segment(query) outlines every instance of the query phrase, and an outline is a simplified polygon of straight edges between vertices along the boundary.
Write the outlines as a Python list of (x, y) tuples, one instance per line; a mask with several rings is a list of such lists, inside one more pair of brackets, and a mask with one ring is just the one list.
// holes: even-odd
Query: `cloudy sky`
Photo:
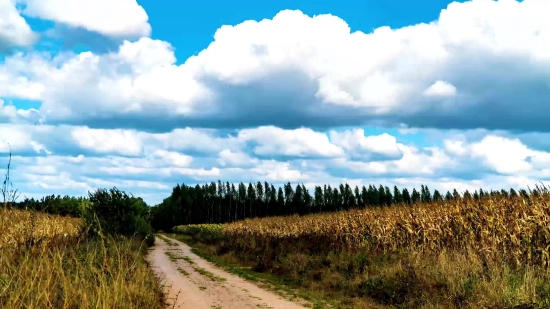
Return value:
[(176, 183), (194, 184), (220, 180), (232, 182), (266, 181), (278, 185), (288, 181), (307, 185), (347, 183), (353, 186), (372, 183), (411, 188), (426, 184), (431, 190), (524, 188), (550, 179), (550, 33), (550, 0), (480, 0), (453, 2), (441, 0), (419, 1), (323, 0), (234, 1), (82, 0), (0, 0), (0, 165), (5, 168), (10, 144), (13, 155), (12, 182), (27, 198), (51, 194), (84, 195), (95, 188), (115, 186), (140, 196), (153, 205), (168, 195)]

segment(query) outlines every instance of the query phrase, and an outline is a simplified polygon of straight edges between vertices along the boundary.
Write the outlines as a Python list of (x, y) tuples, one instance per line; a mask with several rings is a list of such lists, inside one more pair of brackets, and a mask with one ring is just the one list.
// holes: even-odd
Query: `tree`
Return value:
[(393, 203), (395, 204), (399, 204), (403, 202), (403, 197), (401, 193), (397, 187), (398, 186), (394, 186), (393, 191), (394, 191), (393, 198)]
[(386, 194), (384, 186), (381, 184), (380, 183), (378, 190), (378, 205), (381, 206), (385, 205), (386, 201)]
[(385, 199), (384, 199), (386, 207), (387, 206), (391, 206), (393, 201), (393, 197), (391, 193), (390, 188), (387, 186), (385, 186)]
[(420, 200), (421, 202), (421, 197), (420, 193), (417, 192), (415, 188), (413, 188), (413, 190), (411, 198), (413, 204), (415, 204), (419, 202)]
[(428, 203), (432, 201), (431, 193), (428, 187), (424, 185), (421, 185), (421, 201), (425, 203)]
[(137, 234), (145, 238), (149, 244), (154, 243), (154, 236), (150, 224), (149, 208), (141, 198), (134, 198), (114, 187), (110, 190), (102, 189), (98, 189), (94, 192), (89, 192), (89, 207), (85, 210), (84, 219), (87, 227), (92, 236), (120, 235), (129, 236)]
[(460, 195), (456, 189), (454, 189), (453, 192), (453, 198), (456, 200), (460, 200), (461, 198), (461, 196)]
[(323, 190), (320, 186), (316, 186), (315, 188), (314, 195), (314, 203), (317, 211), (320, 213), (323, 211), (324, 201), (324, 197)]
[(402, 190), (402, 194), (404, 203), (408, 204), (408, 205), (412, 204), (412, 199), (409, 192), (407, 188), (405, 188)]
[(438, 190), (435, 190), (434, 193), (433, 200), (436, 201), (442, 201), (443, 199), (443, 198)]

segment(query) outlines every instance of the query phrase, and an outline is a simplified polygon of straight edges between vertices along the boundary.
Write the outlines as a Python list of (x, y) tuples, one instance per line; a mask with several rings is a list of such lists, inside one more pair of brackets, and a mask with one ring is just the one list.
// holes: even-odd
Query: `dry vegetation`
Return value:
[(140, 241), (123, 238), (119, 239), (91, 240), (82, 234), (80, 219), (70, 218), (4, 208), (0, 208), (0, 308), (118, 308), (164, 308), (159, 283), (142, 257), (146, 247)]
[(0, 250), (22, 246), (38, 246), (47, 247), (50, 243), (54, 243), (62, 239), (73, 238), (79, 235), (82, 227), (82, 221), (77, 218), (62, 217), (48, 214), (6, 208), (0, 208)]
[(204, 252), (230, 263), (250, 266), (259, 272), (273, 274), (292, 286), (309, 291), (317, 291), (332, 299), (340, 299), (339, 306), (365, 308), (374, 301), (380, 306), (410, 308), (550, 308), (550, 194), (546, 188), (539, 188), (527, 196), (510, 197), (500, 194), (477, 199), (467, 198), (420, 205), (368, 209), (317, 215), (255, 219), (223, 225), (177, 227), (175, 231), (192, 236), (194, 241), (202, 243)]

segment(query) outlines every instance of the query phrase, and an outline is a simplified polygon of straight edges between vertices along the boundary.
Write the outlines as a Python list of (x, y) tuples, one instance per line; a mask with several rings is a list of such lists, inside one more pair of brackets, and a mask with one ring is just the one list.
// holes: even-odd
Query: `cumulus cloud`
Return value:
[[(13, 159), (16, 178), (27, 185), (25, 191), (31, 195), (55, 191), (84, 192), (94, 187), (116, 185), (160, 202), (175, 183), (191, 184), (220, 179), (231, 182), (264, 180), (277, 184), (302, 182), (310, 188), (317, 184), (347, 182), (353, 185), (376, 183), (410, 188), (424, 183), (439, 190), (516, 187), (550, 179), (550, 144), (544, 144), (550, 127), (545, 116), (550, 110), (544, 100), (550, 93), (550, 23), (543, 13), (550, 11), (548, 0), (473, 1), (450, 4), (435, 21), (399, 28), (381, 27), (369, 33), (352, 32), (344, 19), (328, 14), (311, 17), (299, 11), (283, 10), (272, 18), (219, 27), (212, 42), (197, 55), (177, 60), (171, 43), (151, 38), (147, 14), (135, 0), (98, 1), (24, 0), (21, 14), (55, 22), (55, 28), (46, 33), (70, 45), (85, 42), (106, 47), (102, 50), (50, 52), (13, 52), (0, 63), (0, 153), (6, 154), (8, 142), (17, 156)], [(0, 0), (0, 51), (33, 45), (34, 34), (11, 0)], [(399, 134), (366, 135), (363, 124), (383, 128), (400, 128)], [(39, 102), (37, 108), (18, 108), (18, 99)], [(431, 140), (418, 137), (430, 134)]]
[(442, 81), (436, 81), (436, 82), (426, 89), (423, 93), (425, 96), (434, 97), (451, 97), (456, 95), (456, 87), (446, 82)]
[[(135, 42), (124, 42), (119, 51), (100, 55), (87, 52), (65, 58), (62, 62), (48, 68), (48, 74), (30, 79), (44, 87), (41, 110), (50, 121), (84, 123), (93, 126), (143, 127), (152, 130), (171, 130), (183, 121), (190, 126), (243, 128), (253, 126), (272, 125), (283, 128), (311, 127), (324, 129), (339, 125), (381, 124), (392, 125), (402, 123), (415, 127), (470, 128), (482, 126), (492, 129), (550, 130), (543, 115), (550, 111), (538, 98), (550, 95), (550, 65), (548, 21), (540, 15), (550, 9), (550, 2), (537, 0), (519, 1), (474, 1), (450, 4), (435, 21), (396, 29), (381, 27), (370, 33), (352, 32), (344, 20), (332, 15), (308, 16), (299, 11), (282, 10), (273, 18), (219, 27), (210, 46), (177, 66), (169, 43), (143, 38)], [(148, 121), (151, 116), (164, 121)], [(497, 112), (487, 113), (488, 108)]]
[(193, 157), (189, 156), (175, 152), (163, 150), (159, 150), (155, 151), (154, 155), (162, 159), (168, 163), (173, 166), (180, 167), (187, 167), (193, 161)]
[(20, 14), (17, 9), (15, 0), (0, 0), (0, 54), (10, 52), (15, 47), (28, 47), (34, 44), (38, 38), (38, 34), (34, 33), (24, 18)]
[(267, 127), (261, 127), (253, 129), (244, 129), (238, 132), (238, 139), (245, 142), (254, 142), (256, 146), (252, 149), (256, 155), (269, 156), (281, 156), (302, 157), (309, 156), (329, 157), (340, 156), (344, 154), (343, 150), (338, 146), (331, 144), (326, 134), (314, 131), (308, 128), (303, 128), (292, 130), (284, 130), (280, 128), (271, 126)]
[(233, 152), (228, 149), (223, 149), (219, 154), (218, 163), (222, 166), (241, 167), (245, 167), (253, 165), (258, 163), (258, 159), (252, 158), (247, 154), (243, 152)]
[(91, 129), (84, 127), (78, 127), (71, 131), (72, 138), (74, 139), (77, 145), (84, 149), (93, 151), (99, 153), (109, 154), (116, 153), (123, 155), (136, 156), (141, 154), (143, 150), (141, 143), (135, 132), (126, 130), (113, 130)]
[(137, 38), (151, 35), (151, 27), (148, 22), (148, 16), (143, 7), (134, 0), (80, 0), (76, 1), (56, 0), (20, 0), (25, 6), (23, 14), (27, 16), (48, 20), (67, 25), (76, 28), (81, 28), (112, 37)]
[(353, 157), (367, 159), (391, 159), (400, 158), (403, 154), (395, 137), (386, 133), (375, 136), (365, 136), (363, 129), (355, 129), (351, 130), (346, 130), (342, 132), (330, 131), (330, 138), (332, 143), (344, 149), (347, 153)]
[[(255, 153), (256, 142), (254, 134), (248, 135), (251, 131), (242, 130), (235, 136), (216, 137), (216, 131), (187, 130), (187, 136), (191, 138), (193, 134), (217, 141), (222, 145), (232, 145), (232, 149), (226, 148), (208, 149), (199, 156), (190, 156), (184, 149), (191, 149), (184, 145), (180, 145), (180, 150), (166, 150), (160, 137), (166, 134), (114, 130), (96, 130), (85, 127), (63, 127), (20, 125), (2, 125), (0, 129), (0, 137), (10, 139), (14, 153), (14, 174), (21, 181), (34, 188), (34, 193), (54, 191), (71, 192), (84, 192), (92, 188), (115, 185), (137, 194), (142, 192), (157, 202), (170, 193), (170, 188), (176, 183), (194, 184), (219, 180), (233, 182), (266, 181), (279, 185), (287, 182), (307, 184), (312, 187), (317, 184), (337, 184), (344, 181), (353, 184), (375, 184), (394, 185), (412, 188), (426, 183), (430, 188), (444, 191), (453, 189), (464, 190), (511, 187), (531, 185), (538, 181), (550, 178), (550, 153), (531, 149), (516, 139), (487, 134), (482, 139), (452, 138), (443, 141), (443, 147), (431, 146), (419, 146), (397, 143), (395, 137), (389, 134), (367, 136), (359, 129), (336, 132), (307, 132), (319, 140), (324, 140), (343, 151), (342, 157), (319, 156), (319, 152), (310, 149), (307, 142), (291, 139), (296, 130), (286, 130), (273, 127), (269, 129), (288, 139), (288, 146), (281, 137), (279, 146), (281, 150), (263, 158)], [(298, 146), (300, 156), (277, 155)], [(369, 153), (377, 151), (388, 156), (375, 157), (361, 156), (365, 151)], [(65, 144), (73, 143), (74, 147), (62, 148), (55, 142), (60, 140)], [(25, 150), (36, 155), (21, 156), (20, 152)], [(92, 150), (85, 155), (81, 154), (87, 147)], [(469, 168), (477, 173), (464, 174)], [(44, 147), (47, 151), (41, 151), (37, 145)], [(66, 183), (48, 183), (62, 180)], [(8, 149), (0, 147), (0, 153)], [(147, 150), (138, 153), (141, 148)], [(75, 131), (78, 138), (73, 137)]]

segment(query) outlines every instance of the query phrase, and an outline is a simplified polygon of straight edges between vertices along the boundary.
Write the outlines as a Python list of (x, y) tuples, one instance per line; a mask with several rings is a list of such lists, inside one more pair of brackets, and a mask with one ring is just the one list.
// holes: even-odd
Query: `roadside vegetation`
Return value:
[(344, 211), (298, 216), (259, 218), (221, 224), (180, 225), (174, 228), (178, 238), (194, 246), (197, 253), (230, 270), (245, 269), (241, 275), (293, 289), (299, 293), (323, 298), (325, 302), (316, 302), (319, 308), (331, 303), (333, 307), (352, 308), (368, 308), (372, 306), (380, 308), (550, 308), (550, 192), (543, 186), (528, 192), (502, 191), (482, 196), (465, 194), (435, 201), (393, 205), (388, 207), (369, 207)]
[(39, 308), (165, 308), (165, 302), (161, 290), (161, 285), (144, 259), (148, 247), (155, 242), (149, 222), (148, 209), (141, 199), (134, 198), (115, 188), (109, 190), (101, 189), (89, 193), (88, 198), (48, 197), (38, 201), (26, 199), (22, 202), (17, 203), (18, 191), (13, 189), (10, 179), (9, 164), (2, 190), (3, 201), (0, 205), (0, 309)]

